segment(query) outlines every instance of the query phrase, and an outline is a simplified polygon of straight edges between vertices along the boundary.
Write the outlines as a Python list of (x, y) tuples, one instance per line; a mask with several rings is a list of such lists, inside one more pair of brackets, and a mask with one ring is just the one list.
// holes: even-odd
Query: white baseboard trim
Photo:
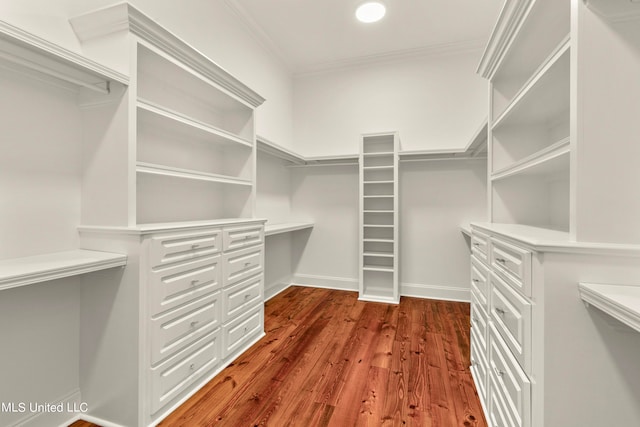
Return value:
[(277, 295), (281, 293), (293, 285), (293, 282), (277, 282), (266, 287), (265, 285), (265, 294), (264, 296), (265, 302), (269, 300)]
[(293, 284), (298, 286), (311, 287), (350, 291), (359, 291), (359, 283), (358, 279), (354, 279), (335, 277), (300, 274), (295, 274), (293, 278)]
[(86, 421), (103, 427), (125, 427), (125, 426), (104, 420), (100, 418), (84, 414), (83, 414), (78, 417), (79, 421), (80, 420)]
[(81, 401), (80, 389), (75, 389), (66, 395), (52, 401), (24, 402), (3, 402), (3, 404), (13, 403), (15, 411), (24, 412), (24, 417), (9, 426), (11, 427), (36, 427), (67, 426), (79, 418), (79, 414), (73, 410), (80, 407)]
[(470, 289), (461, 287), (445, 286), (432, 285), (408, 283), (400, 283), (400, 295), (402, 296), (432, 299), (461, 302), (470, 302)]

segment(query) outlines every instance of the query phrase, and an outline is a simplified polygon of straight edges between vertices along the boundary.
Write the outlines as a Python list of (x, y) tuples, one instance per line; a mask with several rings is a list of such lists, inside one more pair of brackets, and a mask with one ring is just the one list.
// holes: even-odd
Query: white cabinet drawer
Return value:
[(163, 235), (153, 236), (150, 242), (149, 253), (150, 267), (156, 267), (165, 265), (202, 256), (215, 254), (221, 251), (222, 244), (221, 231), (216, 229), (202, 231), (188, 232), (170, 235)]
[(151, 369), (151, 412), (154, 413), (182, 394), (188, 392), (190, 388), (195, 382), (213, 369), (220, 361), (220, 329), (216, 329), (159, 366)]
[(491, 272), (490, 277), (490, 286), (491, 290), (490, 299), (490, 318), (495, 325), (496, 329), (506, 342), (508, 347), (525, 370), (530, 371), (530, 358), (531, 352), (530, 348), (531, 336), (531, 304), (523, 297), (506, 284), (503, 280)]
[(489, 352), (489, 366), (490, 374), (493, 378), (498, 394), (503, 398), (504, 408), (509, 416), (516, 426), (523, 427), (529, 427), (531, 414), (531, 383), (528, 377), (514, 358), (495, 328), (491, 324), (489, 343), (490, 347)]
[(476, 334), (479, 341), (480, 346), (479, 350), (486, 352), (487, 348), (487, 328), (488, 324), (487, 315), (483, 311), (477, 304), (475, 300), (475, 294), (476, 293), (472, 292), (471, 317), (471, 325), (472, 331)]
[(493, 427), (520, 427), (508, 414), (504, 400), (498, 391), (494, 380), (490, 374), (488, 384), (489, 388), (488, 417), (489, 417), (488, 424)]
[(227, 357), (237, 350), (242, 347), (250, 340), (263, 331), (263, 307), (260, 305), (245, 315), (241, 316), (222, 328), (223, 337), (223, 358)]
[(263, 245), (256, 246), (244, 249), (223, 255), (224, 259), (224, 279), (223, 286), (228, 286), (263, 271)]
[(471, 288), (476, 292), (479, 303), (481, 304), (486, 313), (488, 310), (488, 299), (489, 295), (488, 284), (488, 275), (489, 273), (487, 267), (482, 264), (475, 256), (471, 256)]
[(486, 359), (486, 350), (480, 350), (479, 339), (472, 328), (470, 339), (471, 365), (470, 369), (472, 374), (481, 400), (484, 406), (486, 404), (488, 379), (488, 363)]
[(481, 233), (473, 229), (471, 237), (471, 250), (473, 255), (479, 260), (485, 264), (489, 266), (489, 244), (490, 240), (488, 236)]
[(491, 247), (491, 265), (494, 271), (498, 272), (509, 284), (526, 296), (531, 297), (531, 252), (492, 238)]
[(232, 228), (225, 228), (223, 231), (223, 251), (233, 250), (255, 245), (260, 244), (264, 241), (264, 233), (263, 226), (261, 224), (249, 226)]
[(225, 323), (245, 312), (249, 308), (257, 304), (262, 303), (263, 299), (263, 290), (264, 288), (263, 275), (259, 274), (246, 280), (233, 285), (227, 288), (223, 289), (222, 294), (223, 320)]
[(211, 257), (201, 258), (184, 262), (160, 269), (152, 269), (149, 274), (148, 284), (149, 288), (150, 315), (154, 316), (212, 292), (221, 287), (222, 274), (221, 258), (219, 254)]
[(155, 364), (193, 342), (206, 333), (220, 326), (220, 297), (221, 293), (218, 291), (210, 295), (182, 306), (177, 309), (156, 318), (152, 318), (150, 323), (151, 343), (151, 363)]

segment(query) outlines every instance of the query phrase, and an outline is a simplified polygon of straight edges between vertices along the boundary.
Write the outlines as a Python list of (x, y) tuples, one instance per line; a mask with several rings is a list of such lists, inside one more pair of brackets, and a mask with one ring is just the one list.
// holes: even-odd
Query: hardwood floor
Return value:
[(265, 310), (265, 327), (267, 335), (163, 421), (160, 426), (170, 427), (223, 426), (337, 426), (431, 426), (436, 427), (473, 426), (480, 427), (486, 424), (469, 370), (469, 304), (402, 297), (399, 306), (358, 301), (357, 293), (313, 288), (292, 287), (267, 302)]

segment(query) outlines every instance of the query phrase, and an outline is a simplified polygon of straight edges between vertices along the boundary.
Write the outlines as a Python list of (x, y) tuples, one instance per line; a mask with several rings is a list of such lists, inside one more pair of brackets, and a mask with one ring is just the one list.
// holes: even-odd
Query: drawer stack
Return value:
[(223, 278), (222, 299), (222, 357), (226, 359), (236, 355), (258, 336), (263, 333), (264, 301), (264, 230), (262, 224), (257, 226), (241, 227), (224, 230)]
[(531, 427), (532, 325), (532, 274), (531, 270), (532, 252), (506, 242), (495, 236), (486, 235), (474, 229), (472, 236), (471, 277), (471, 371), (490, 425), (495, 426)]
[(262, 224), (241, 227), (221, 228), (153, 235), (148, 240), (147, 262), (148, 309), (149, 317), (150, 409), (153, 414), (190, 393), (209, 375), (236, 356), (263, 333), (263, 248), (264, 234)]

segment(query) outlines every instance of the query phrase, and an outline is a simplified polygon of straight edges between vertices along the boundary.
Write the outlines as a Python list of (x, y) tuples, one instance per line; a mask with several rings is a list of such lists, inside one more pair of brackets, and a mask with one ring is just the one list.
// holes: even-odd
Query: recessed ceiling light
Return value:
[(356, 12), (356, 16), (358, 20), (364, 23), (369, 23), (376, 22), (383, 18), (386, 12), (386, 7), (380, 2), (375, 1), (364, 3), (357, 8)]

